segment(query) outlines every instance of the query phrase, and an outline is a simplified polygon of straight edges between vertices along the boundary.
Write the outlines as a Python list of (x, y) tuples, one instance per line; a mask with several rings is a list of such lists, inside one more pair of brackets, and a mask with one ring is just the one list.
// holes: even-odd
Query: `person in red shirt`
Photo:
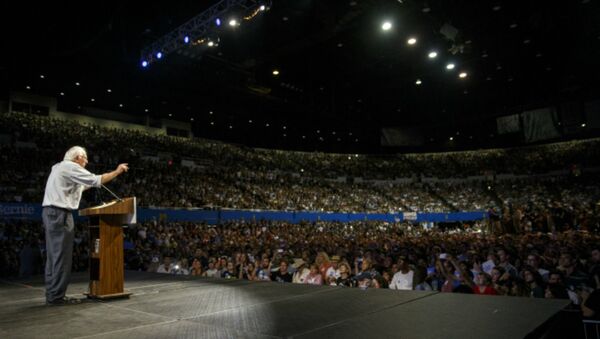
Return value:
[(485, 272), (481, 272), (476, 275), (474, 282), (475, 283), (472, 287), (474, 294), (487, 295), (498, 295), (497, 291), (493, 287), (491, 283), (491, 276)]

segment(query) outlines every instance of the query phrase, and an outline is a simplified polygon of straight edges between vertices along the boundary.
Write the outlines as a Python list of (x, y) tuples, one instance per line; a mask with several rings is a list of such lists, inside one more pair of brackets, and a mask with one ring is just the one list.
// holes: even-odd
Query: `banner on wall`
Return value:
[[(392, 223), (403, 221), (416, 222), (450, 222), (479, 220), (488, 218), (488, 213), (484, 211), (443, 213), (421, 213), (415, 212), (393, 213), (336, 213), (301, 211), (226, 210), (176, 209), (137, 208), (137, 221), (142, 222), (154, 220), (159, 221), (177, 221), (204, 222), (212, 225), (227, 221), (236, 220), (256, 221), (263, 220), (269, 220), (284, 221), (292, 223), (326, 221), (346, 222), (359, 221), (382, 221)], [(0, 219), (18, 219), (41, 220), (42, 208), (40, 204), (12, 203), (2, 203), (0, 207)], [(75, 212), (74, 217), (84, 219)]]

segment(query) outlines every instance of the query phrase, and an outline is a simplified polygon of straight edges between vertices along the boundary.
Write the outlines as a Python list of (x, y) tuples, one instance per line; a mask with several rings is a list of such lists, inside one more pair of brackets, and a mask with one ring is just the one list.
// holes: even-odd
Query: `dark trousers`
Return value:
[(74, 234), (74, 222), (72, 212), (68, 210), (54, 207), (43, 207), (42, 216), (45, 230), (46, 248), (45, 283), (46, 289), (46, 301), (53, 301), (65, 297), (66, 292), (70, 277), (72, 264), (72, 258)]

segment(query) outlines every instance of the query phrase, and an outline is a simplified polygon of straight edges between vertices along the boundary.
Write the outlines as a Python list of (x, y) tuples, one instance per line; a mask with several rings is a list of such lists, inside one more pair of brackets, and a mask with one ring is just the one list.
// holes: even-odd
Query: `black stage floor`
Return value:
[[(201, 278), (134, 272), (126, 272), (126, 290), (134, 293), (130, 298), (103, 302), (91, 301), (72, 306), (45, 306), (42, 276), (26, 280), (0, 282), (0, 338), (264, 338), (488, 338), (521, 338), (539, 333), (540, 329), (548, 326), (549, 320), (567, 305), (567, 301), (409, 291), (365, 290), (345, 288)], [(70, 296), (79, 296), (87, 290), (87, 274), (73, 274), (68, 292)]]

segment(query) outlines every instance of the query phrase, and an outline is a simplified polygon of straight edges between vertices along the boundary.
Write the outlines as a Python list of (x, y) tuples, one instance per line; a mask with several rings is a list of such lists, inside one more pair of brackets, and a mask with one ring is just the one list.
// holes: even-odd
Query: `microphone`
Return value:
[(101, 186), (102, 187), (109, 192), (112, 196), (116, 198), (118, 202), (122, 202), (123, 200), (114, 193), (104, 185), (102, 183)]

